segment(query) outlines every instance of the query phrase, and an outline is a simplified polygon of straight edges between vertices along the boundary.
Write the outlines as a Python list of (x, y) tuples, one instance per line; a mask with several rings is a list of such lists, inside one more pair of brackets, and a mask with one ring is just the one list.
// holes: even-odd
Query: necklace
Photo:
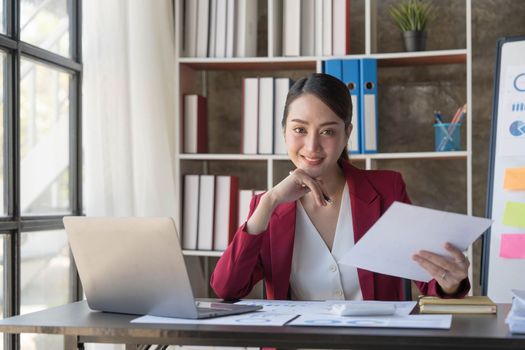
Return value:
[(337, 190), (333, 193), (327, 194), (330, 199), (332, 203), (330, 204), (334, 204), (339, 203), (342, 197), (342, 194), (345, 187), (346, 181), (347, 180), (343, 179), (344, 180), (342, 184), (340, 184), (337, 186)]

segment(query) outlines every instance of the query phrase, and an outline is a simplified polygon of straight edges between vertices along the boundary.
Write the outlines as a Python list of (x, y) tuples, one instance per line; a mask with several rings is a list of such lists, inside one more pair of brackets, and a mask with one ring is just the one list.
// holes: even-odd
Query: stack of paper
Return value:
[(525, 334), (525, 290), (513, 290), (513, 298), (512, 307), (507, 317), (506, 322), (509, 326), (510, 331), (513, 333), (520, 333)]
[(472, 296), (459, 299), (447, 299), (443, 298), (426, 296), (419, 299), (420, 313), (457, 314), (487, 314), (496, 313), (497, 307), (495, 303), (491, 299), (486, 296)]

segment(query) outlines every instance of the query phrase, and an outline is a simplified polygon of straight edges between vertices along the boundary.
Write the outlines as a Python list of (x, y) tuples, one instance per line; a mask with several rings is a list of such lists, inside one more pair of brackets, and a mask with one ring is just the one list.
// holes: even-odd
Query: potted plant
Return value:
[(406, 0), (406, 1), (390, 7), (389, 12), (392, 19), (402, 31), (403, 33), (406, 51), (421, 51), (425, 50), (425, 45), (428, 25), (436, 18), (436, 9), (428, 2), (423, 2), (419, 0)]

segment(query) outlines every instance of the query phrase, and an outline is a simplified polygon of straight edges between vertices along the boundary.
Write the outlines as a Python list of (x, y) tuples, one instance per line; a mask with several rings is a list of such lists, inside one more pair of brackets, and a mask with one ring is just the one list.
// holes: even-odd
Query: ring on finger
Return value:
[(441, 278), (442, 280), (446, 280), (446, 276), (447, 272), (446, 270), (442, 273)]

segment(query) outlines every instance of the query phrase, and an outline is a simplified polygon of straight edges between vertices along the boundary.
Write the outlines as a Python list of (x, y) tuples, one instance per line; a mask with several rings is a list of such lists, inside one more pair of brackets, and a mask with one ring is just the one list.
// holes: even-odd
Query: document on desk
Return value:
[(420, 207), (398, 202), (394, 202), (391, 206), (369, 230), (341, 260), (340, 263), (380, 273), (414, 280), (427, 282), (433, 278), (412, 259), (412, 255), (421, 250), (425, 250), (447, 256), (451, 256), (444, 248), (445, 242), (449, 242), (462, 250), (466, 250), (484, 231), (490, 227), (492, 220)]
[(260, 311), (237, 315), (198, 320), (152, 316), (148, 315), (137, 318), (130, 322), (135, 323), (168, 324), (196, 324), (219, 325), (251, 325), (282, 326), (299, 315), (314, 315), (317, 317), (339, 317), (332, 314), (332, 305), (337, 304), (359, 305), (364, 304), (386, 304), (395, 306), (395, 316), (408, 316), (417, 303), (414, 301), (401, 302), (391, 301), (346, 301), (342, 300), (310, 301), (273, 300), (246, 299), (236, 303), (246, 305), (260, 305), (264, 308)]
[(325, 301), (303, 301), (281, 300), (272, 300), (250, 299), (245, 299), (236, 303), (242, 305), (254, 305), (263, 306), (262, 311), (283, 314), (294, 314), (296, 315), (308, 312), (309, 313), (324, 313), (329, 311), (331, 307), (331, 304)]
[(435, 329), (450, 329), (451, 325), (452, 315), (409, 315), (405, 316), (363, 317), (355, 317), (323, 315), (318, 315), (312, 314), (310, 315), (302, 315), (287, 324), (291, 326), (312, 326), (317, 327), (321, 326), (332, 327), (355, 327), (378, 328), (412, 328)]
[(174, 318), (153, 316), (147, 315), (132, 320), (131, 323), (162, 324), (182, 324), (215, 325), (236, 325), (259, 326), (282, 326), (298, 315), (296, 314), (286, 314), (271, 312), (258, 311), (250, 313), (220, 317), (199, 320), (191, 319)]
[(236, 303), (236, 304), (249, 305), (258, 305), (263, 306), (262, 311), (271, 312), (279, 314), (294, 314), (298, 315), (307, 314), (316, 314), (327, 315), (331, 314), (332, 306), (345, 304), (351, 307), (353, 305), (376, 304), (380, 304), (395, 305), (395, 314), (399, 316), (409, 315), (417, 303), (416, 301), (402, 301), (398, 302), (394, 301), (363, 301), (341, 300), (313, 301), (272, 300), (246, 299)]

